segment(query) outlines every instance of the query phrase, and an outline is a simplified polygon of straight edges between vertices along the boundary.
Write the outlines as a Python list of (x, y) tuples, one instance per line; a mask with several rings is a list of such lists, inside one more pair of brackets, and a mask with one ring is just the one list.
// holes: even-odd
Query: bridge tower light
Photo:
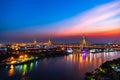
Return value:
[(82, 42), (83, 46), (87, 46), (87, 42), (85, 36), (82, 36)]
[(48, 45), (52, 45), (52, 42), (49, 37), (48, 44)]
[(80, 46), (81, 50), (85, 47), (87, 46), (87, 42), (85, 36), (83, 34), (82, 39), (80, 42)]
[(35, 38), (33, 43), (34, 43), (36, 46), (37, 42)]

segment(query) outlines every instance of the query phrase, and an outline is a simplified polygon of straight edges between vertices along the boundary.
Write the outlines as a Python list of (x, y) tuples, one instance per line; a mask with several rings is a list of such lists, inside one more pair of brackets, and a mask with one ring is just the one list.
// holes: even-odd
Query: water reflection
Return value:
[(27, 72), (27, 64), (24, 64), (23, 67), (23, 71), (22, 75), (24, 76)]
[(30, 64), (30, 70), (34, 69), (33, 68), (33, 64), (34, 66), (33, 62), (31, 63)]
[(107, 52), (103, 52), (101, 53), (91, 53), (87, 54), (85, 53), (81, 54), (83, 53), (78, 53), (70, 54), (70, 55), (66, 57), (65, 55), (64, 59), (68, 62), (74, 63), (78, 63), (78, 66), (83, 69), (86, 69), (92, 67), (94, 69), (98, 67), (104, 62), (107, 60), (114, 59), (116, 56), (117, 58), (118, 53), (116, 52), (109, 52), (105, 53)]
[(23, 77), (23, 78), (19, 80), (29, 80), (29, 78)]
[(22, 76), (24, 76), (29, 72), (33, 70), (33, 68), (38, 66), (38, 61), (34, 61), (36, 62), (27, 63), (29, 64), (17, 65), (15, 66), (11, 65), (10, 67), (6, 66), (7, 70), (9, 68), (8, 72), (8, 76), (13, 76), (14, 74), (19, 72)]
[(11, 64), (10, 69), (8, 72), (8, 76), (12, 76), (15, 72), (13, 64), (12, 66)]
[[(103, 52), (101, 53), (88, 53), (90, 54), (82, 53), (84, 54), (79, 53), (75, 53), (65, 56), (50, 58), (46, 58), (42, 60), (36, 61), (21, 65), (13, 66), (11, 66), (11, 68), (7, 66), (6, 67), (7, 69), (2, 69), (0, 72), (0, 77), (2, 73), (2, 75), (6, 75), (5, 76), (5, 77), (3, 76), (3, 80), (9, 80), (9, 78), (13, 78), (10, 80), (14, 80), (15, 77), (15, 80), (54, 80), (54, 79), (59, 80), (84, 80), (84, 74), (89, 71), (92, 71), (98, 67), (104, 62), (107, 60), (111, 60), (119, 57), (120, 56), (120, 52)], [(6, 72), (4, 71), (6, 70)], [(63, 76), (60, 76), (61, 75)], [(6, 78), (7, 76), (7, 79)], [(17, 79), (16, 78), (17, 76)]]

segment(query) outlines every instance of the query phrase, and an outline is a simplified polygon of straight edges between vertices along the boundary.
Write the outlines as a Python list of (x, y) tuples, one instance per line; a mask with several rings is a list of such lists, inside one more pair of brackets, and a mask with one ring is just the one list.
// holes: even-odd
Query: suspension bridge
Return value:
[(108, 48), (109, 49), (120, 50), (120, 39), (113, 41), (113, 43), (109, 44), (110, 43), (106, 44), (102, 45), (104, 44), (99, 44), (99, 45), (94, 43), (94, 42), (91, 41), (85, 38), (87, 37), (83, 36), (82, 35), (82, 39), (81, 39), (79, 44), (56, 44), (51, 41), (52, 45), (58, 46), (64, 48), (69, 48), (78, 49), (82, 50), (83, 48), (94, 49), (107, 49)]

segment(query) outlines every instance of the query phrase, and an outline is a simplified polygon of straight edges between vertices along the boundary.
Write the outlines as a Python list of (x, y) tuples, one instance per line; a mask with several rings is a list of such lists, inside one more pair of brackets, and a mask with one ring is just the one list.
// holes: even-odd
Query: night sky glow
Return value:
[(41, 39), (49, 38), (50, 37), (56, 39), (60, 38), (59, 39), (71, 37), (72, 38), (76, 37), (75, 39), (79, 38), (82, 34), (84, 34), (89, 37), (95, 40), (101, 41), (101, 39), (102, 39), (106, 40), (101, 42), (107, 42), (114, 39), (119, 38), (120, 34), (120, 0), (0, 0), (0, 40), (1, 42), (8, 41), (30, 41), (34, 39), (34, 38)]

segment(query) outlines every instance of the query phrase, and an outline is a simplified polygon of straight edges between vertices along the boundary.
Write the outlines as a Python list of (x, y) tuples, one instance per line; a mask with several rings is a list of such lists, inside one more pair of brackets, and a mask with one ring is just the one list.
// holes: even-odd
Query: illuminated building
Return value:
[(1, 44), (0, 42), (0, 47), (3, 47), (4, 45), (5, 44)]

